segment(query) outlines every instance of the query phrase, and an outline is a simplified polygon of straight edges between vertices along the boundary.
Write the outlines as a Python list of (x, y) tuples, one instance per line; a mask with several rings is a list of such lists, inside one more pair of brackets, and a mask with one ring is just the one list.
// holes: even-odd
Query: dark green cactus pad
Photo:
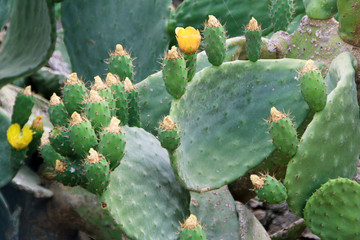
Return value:
[(286, 31), (288, 26), (292, 20), (292, 18), (295, 13), (295, 9), (294, 0), (271, 0), (270, 7), (270, 15), (272, 22), (273, 31), (276, 32), (280, 30), (285, 31)]
[(54, 127), (50, 133), (49, 139), (52, 147), (60, 154), (64, 156), (71, 157), (76, 155), (76, 154), (73, 149), (70, 139), (70, 134), (69, 129), (68, 129), (64, 127)]
[(165, 58), (163, 62), (163, 81), (164, 79), (166, 89), (170, 95), (174, 97), (175, 99), (179, 99), (185, 92), (187, 83), (187, 76), (186, 63), (183, 57), (180, 57), (176, 59)]
[[(173, 97), (166, 91), (164, 82), (162, 79), (162, 70), (156, 73), (149, 76), (145, 79), (136, 85), (136, 86), (139, 91), (139, 100), (141, 119), (141, 125), (146, 131), (150, 132), (155, 135), (159, 134), (158, 133), (157, 129), (159, 122), (163, 117), (169, 114), (170, 107)], [(239, 38), (232, 38), (227, 40), (227, 52), (224, 62), (232, 61), (237, 49), (239, 45)], [(197, 61), (196, 72), (200, 71), (206, 67), (211, 66), (204, 51), (200, 52), (202, 53), (197, 54)]]
[(111, 174), (108, 189), (102, 195), (101, 200), (106, 208), (112, 215), (118, 224), (131, 239), (147, 240), (152, 239), (156, 240), (161, 239), (177, 239), (179, 221), (183, 221), (189, 214), (188, 210), (190, 199), (189, 193), (181, 187), (176, 180), (171, 168), (167, 151), (161, 147), (159, 141), (152, 135), (139, 128), (132, 128), (124, 127), (126, 139), (126, 153), (120, 165)]
[(31, 95), (26, 95), (24, 94), (20, 91), (17, 96), (13, 108), (13, 110), (11, 122), (13, 123), (17, 123), (19, 124), (21, 128), (27, 123), (32, 112), (32, 109), (34, 105), (34, 97)]
[(194, 54), (185, 54), (184, 57), (186, 61), (186, 67), (188, 71), (187, 76), (187, 81), (190, 82), (194, 76), (196, 72), (196, 67), (197, 55), (196, 53)]
[(104, 89), (97, 91), (99, 94), (108, 104), (111, 115), (111, 116), (115, 116), (116, 114), (116, 100), (115, 100), (111, 90), (109, 88), (105, 88), (107, 89)]
[(111, 118), (111, 114), (108, 102), (104, 99), (103, 100), (96, 102), (90, 102), (88, 101), (84, 108), (84, 112), (91, 123), (91, 124), (95, 131), (95, 133), (100, 133), (104, 127), (106, 127), (110, 122)]
[(200, 225), (196, 227), (196, 229), (188, 229), (182, 228), (180, 231), (178, 240), (207, 240), (205, 232), (202, 226)]
[(274, 120), (269, 123), (270, 127), (269, 132), (273, 140), (274, 145), (278, 148), (283, 155), (291, 157), (295, 155), (297, 151), (298, 147), (299, 141), (297, 138), (297, 134), (296, 130), (293, 125), (292, 121), (288, 116), (284, 116), (283, 118), (278, 120)]
[(337, 87), (329, 93), (327, 103), (325, 107), (322, 111), (315, 113), (314, 118), (308, 126), (301, 139), (298, 151), (294, 158), (289, 162), (284, 183), (288, 191), (288, 203), (291, 210), (298, 215), (301, 216), (307, 200), (320, 186), (332, 178), (342, 177), (353, 178), (356, 173), (356, 168), (359, 154), (360, 136), (359, 108), (357, 100), (357, 94), (355, 80), (355, 74), (356, 60), (350, 53), (342, 53), (332, 63), (327, 77), (324, 82), (337, 82)]
[(234, 200), (226, 185), (219, 189), (204, 193), (191, 192), (191, 198), (190, 209), (191, 213), (195, 215), (201, 223), (205, 230), (206, 236), (209, 240), (212, 239), (218, 239), (229, 240), (240, 239), (239, 227), (239, 223)]
[(68, 119), (68, 114), (66, 109), (63, 103), (61, 101), (59, 104), (55, 105), (51, 105), (48, 110), (49, 116), (51, 123), (55, 126), (67, 126), (68, 122), (67, 117)]
[(172, 130), (166, 130), (159, 128), (158, 133), (158, 137), (161, 144), (163, 148), (167, 149), (170, 153), (173, 153), (179, 145), (180, 143), (180, 133), (178, 129), (176, 128)]
[(311, 110), (316, 112), (320, 111), (325, 107), (327, 98), (326, 87), (324, 80), (320, 71), (321, 70), (316, 70), (312, 71), (300, 73), (299, 79), (302, 93)]
[(55, 168), (56, 160), (60, 160), (65, 161), (66, 158), (60, 154), (48, 143), (40, 147), (40, 153), (45, 163), (53, 168)]
[(86, 79), (91, 79), (97, 75), (101, 76), (106, 74), (107, 65), (104, 60), (108, 58), (108, 53), (118, 42), (131, 52), (131, 56), (135, 58), (134, 62), (136, 74), (134, 82), (138, 82), (154, 72), (161, 68), (159, 61), (166, 49), (169, 41), (166, 26), (170, 12), (171, 0), (146, 1), (140, 0), (129, 0), (121, 1), (113, 0), (102, 2), (94, 0), (80, 0), (78, 1), (66, 0), (62, 4), (62, 10), (61, 17), (65, 34), (65, 41), (70, 57), (73, 70)]
[(172, 165), (180, 180), (189, 189), (193, 191), (204, 191), (218, 188), (240, 177), (260, 163), (275, 150), (268, 134), (266, 124), (264, 120), (268, 118), (269, 109), (275, 105), (280, 109), (285, 109), (291, 112), (299, 125), (307, 117), (308, 108), (297, 86), (298, 82), (295, 80), (296, 70), (301, 68), (304, 64), (303, 60), (284, 59), (280, 60), (260, 60), (254, 63), (247, 61), (237, 61), (226, 63), (219, 67), (210, 67), (199, 72), (189, 84), (187, 91), (179, 101), (173, 102), (170, 116), (177, 124), (182, 134), (181, 142), (172, 159)]
[(94, 130), (90, 122), (91, 121), (86, 120), (78, 124), (69, 127), (70, 134), (69, 137), (71, 145), (77, 155), (84, 157), (89, 153), (90, 148), (95, 148), (95, 147), (98, 143), (98, 141)]
[(339, 24), (339, 30), (338, 32), (341, 38), (346, 42), (357, 47), (360, 47), (360, 3), (356, 0), (350, 0), (352, 1), (344, 0), (338, 0), (337, 3), (339, 18), (338, 16)]
[(260, 58), (261, 52), (262, 41), (261, 38), (261, 29), (257, 30), (251, 30), (245, 29), (245, 36), (246, 40), (245, 44), (246, 48), (246, 51), (248, 55), (248, 59), (253, 62), (255, 62)]
[(116, 111), (116, 117), (120, 120), (120, 124), (122, 125), (126, 125), (128, 121), (128, 105), (127, 101), (124, 87), (122, 83), (120, 81), (119, 83), (110, 85), (110, 88), (112, 92), (115, 103)]
[[(271, 20), (268, 7), (269, 1), (244, 0), (240, 1), (228, 0), (214, 0), (210, 1), (206, 0), (186, 0), (177, 7), (170, 19), (168, 28), (170, 34), (174, 34), (175, 28), (179, 26), (192, 26), (197, 29), (203, 29), (203, 24), (208, 15), (214, 15), (220, 20), (226, 23), (227, 35), (230, 37), (240, 36), (244, 34), (243, 27), (252, 16), (256, 18), (262, 26), (264, 35), (271, 33)], [(302, 0), (296, 0), (296, 14), (303, 13), (304, 11)]]
[(11, 24), (6, 33), (4, 41), (2, 42), (0, 54), (0, 88), (18, 78), (29, 75), (35, 72), (44, 65), (45, 65), (52, 54), (55, 47), (56, 35), (56, 24), (55, 19), (54, 4), (52, 0), (28, 1), (16, 0), (12, 2)]
[(81, 82), (76, 84), (65, 85), (63, 89), (63, 102), (68, 113), (68, 116), (71, 117), (72, 113), (76, 111), (76, 112), (81, 113), (84, 107), (84, 100), (86, 99), (87, 95), (87, 90), (83, 82)]
[(270, 204), (278, 204), (282, 203), (287, 199), (287, 195), (286, 190), (283, 184), (273, 177), (268, 175), (264, 177), (265, 179), (263, 186), (259, 189), (255, 187), (255, 192), (259, 198), (260, 201), (264, 201)]
[(328, 19), (332, 17), (336, 14), (337, 10), (337, 0), (303, 0), (306, 12), (306, 13), (310, 18), (319, 19)]
[(83, 161), (82, 168), (82, 173), (85, 179), (85, 181), (80, 185), (82, 186), (89, 191), (95, 194), (100, 195), (104, 192), (109, 184), (110, 178), (110, 166), (108, 162), (105, 158), (104, 156), (100, 155), (100, 161), (97, 163), (91, 163), (86, 160)]
[(64, 185), (67, 186), (75, 186), (81, 184), (83, 181), (83, 177), (84, 177), (82, 172), (83, 168), (80, 162), (76, 161), (73, 161), (69, 159), (65, 159), (59, 160), (61, 159), (55, 159), (60, 161), (65, 164), (66, 164), (66, 169), (63, 173), (56, 172), (56, 177), (55, 175), (56, 180), (60, 182)]
[(132, 90), (126, 91), (126, 95), (128, 104), (128, 125), (132, 127), (141, 127), (141, 122), (140, 117), (141, 117), (140, 113), (139, 98), (139, 94), (137, 89)]
[(100, 135), (100, 140), (97, 149), (100, 153), (104, 155), (107, 161), (109, 161), (110, 166), (110, 170), (113, 171), (120, 163), (125, 153), (125, 151), (124, 153), (126, 141), (125, 143), (125, 137), (124, 133), (120, 132), (116, 133), (109, 132), (105, 129)]
[(322, 239), (330, 240), (345, 239), (360, 239), (360, 184), (345, 178), (339, 178), (330, 180), (319, 188), (309, 199), (304, 210), (304, 216), (306, 224), (310, 229), (311, 231)]
[(124, 80), (127, 76), (133, 83), (134, 79), (134, 69), (132, 61), (130, 55), (124, 55), (122, 56), (110, 56), (109, 60), (108, 61), (108, 70), (110, 73), (118, 75), (121, 80)]
[(203, 34), (204, 36), (204, 43), (205, 51), (208, 57), (209, 62), (215, 66), (220, 66), (223, 62), (225, 58), (226, 50), (226, 44), (225, 46), (226, 41), (225, 30), (223, 26), (213, 27), (206, 26)]

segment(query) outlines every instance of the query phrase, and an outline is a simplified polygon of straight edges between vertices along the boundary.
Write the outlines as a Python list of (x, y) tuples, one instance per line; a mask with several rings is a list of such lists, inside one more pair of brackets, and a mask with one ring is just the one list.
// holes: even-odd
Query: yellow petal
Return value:
[(17, 144), (20, 137), (20, 125), (16, 123), (10, 126), (7, 131), (7, 137), (9, 144), (13, 147), (17, 149)]
[(26, 148), (32, 140), (33, 138), (33, 131), (31, 130), (29, 125), (25, 125), (21, 134), (20, 129), (20, 125), (16, 123), (14, 124), (13, 124), (8, 128), (7, 135), (8, 142), (9, 142), (11, 146), (17, 150), (21, 150)]

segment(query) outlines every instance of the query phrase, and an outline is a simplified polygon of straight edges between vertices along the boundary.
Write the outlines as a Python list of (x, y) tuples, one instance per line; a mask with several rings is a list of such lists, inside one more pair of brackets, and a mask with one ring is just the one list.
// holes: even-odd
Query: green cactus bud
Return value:
[(99, 76), (95, 76), (94, 79), (94, 83), (91, 88), (91, 90), (93, 90), (97, 91), (102, 98), (108, 103), (110, 110), (112, 116), (113, 114), (113, 117), (116, 113), (116, 105), (111, 89), (103, 82)]
[(308, 60), (305, 65), (303, 69), (299, 72), (299, 78), (301, 89), (302, 94), (307, 103), (312, 111), (319, 112), (325, 107), (327, 99), (326, 86), (323, 78), (320, 71), (314, 64), (313, 60)]
[(73, 186), (80, 185), (82, 181), (82, 177), (81, 170), (82, 172), (81, 166), (78, 162), (74, 162), (67, 159), (59, 160), (61, 159), (57, 159), (56, 158), (55, 165), (56, 180), (67, 186)]
[(119, 127), (120, 120), (113, 116), (109, 125), (104, 130), (100, 135), (100, 141), (98, 146), (98, 150), (109, 162), (110, 166), (110, 170), (113, 171), (119, 164), (124, 155), (125, 145), (126, 144), (125, 140), (125, 136), (120, 126)]
[(50, 133), (50, 137), (49, 137), (51, 145), (58, 153), (64, 156), (71, 157), (76, 156), (76, 154), (74, 151), (69, 137), (70, 135), (69, 129), (68, 129), (64, 127), (54, 127)]
[(258, 196), (260, 201), (264, 201), (269, 203), (272, 204), (279, 204), (284, 202), (287, 198), (287, 194), (284, 185), (275, 178), (268, 175), (264, 175), (260, 177), (254, 174), (250, 176), (251, 181), (255, 188), (254, 190), (257, 195)]
[(116, 47), (115, 51), (112, 53), (110, 53), (110, 57), (108, 61), (108, 71), (113, 74), (116, 74), (121, 79), (125, 79), (127, 76), (132, 82), (134, 79), (134, 72), (133, 74), (134, 69), (131, 57), (130, 56), (127, 52), (128, 51), (124, 50), (121, 44), (117, 44)]
[(40, 115), (41, 116), (38, 116), (34, 119), (30, 128), (33, 132), (33, 138), (28, 147), (29, 148), (28, 155), (30, 156), (35, 153), (40, 145), (42, 134), (43, 136), (44, 131), (42, 118), (44, 117)]
[(69, 137), (70, 139), (71, 145), (74, 149), (74, 150), (77, 155), (85, 157), (88, 153), (90, 149), (90, 148), (94, 148), (97, 144), (97, 138), (94, 130), (90, 122), (90, 121), (85, 118), (83, 118), (76, 112), (74, 112), (71, 117), (69, 129), (70, 133)]
[(141, 127), (140, 116), (140, 111), (138, 95), (138, 91), (128, 78), (126, 78), (124, 82), (124, 87), (126, 94), (128, 105), (128, 114), (129, 118), (128, 121), (128, 125), (131, 127)]
[(106, 79), (106, 84), (109, 86), (111, 91), (112, 91), (113, 97), (115, 101), (116, 111), (116, 115), (119, 120), (121, 125), (126, 125), (128, 121), (128, 105), (125, 90), (123, 85), (120, 81), (119, 77), (110, 73), (108, 73)]
[(71, 73), (73, 74), (70, 74), (67, 80), (63, 89), (63, 102), (68, 113), (68, 116), (71, 116), (73, 112), (81, 112), (83, 108), (83, 104), (84, 100), (85, 99), (87, 94), (87, 90), (83, 82), (79, 80), (79, 79), (76, 73)]
[(165, 84), (166, 89), (170, 95), (177, 99), (178, 99), (185, 93), (187, 81), (186, 63), (183, 57), (178, 53), (177, 49), (174, 45), (168, 52), (165, 57), (163, 63), (163, 80)]
[(185, 221), (184, 224), (181, 224), (181, 229), (179, 235), (179, 240), (207, 240), (204, 229), (202, 228), (201, 223), (197, 221), (197, 219), (195, 215), (191, 214)]
[(209, 19), (205, 24), (204, 35), (205, 51), (208, 57), (209, 62), (214, 65), (216, 66), (220, 66), (223, 62), (225, 58), (226, 50), (226, 44), (225, 46), (226, 41), (225, 30), (224, 28), (218, 20), (217, 18), (212, 15), (208, 15)]
[(271, 0), (270, 7), (270, 15), (272, 22), (273, 31), (276, 32), (281, 30), (286, 31), (288, 26), (292, 20), (295, 12), (295, 5), (293, 0)]
[(261, 54), (261, 47), (262, 43), (261, 38), (262, 33), (261, 28), (258, 24), (258, 23), (255, 18), (252, 17), (248, 24), (245, 28), (245, 36), (246, 40), (245, 44), (247, 53), (248, 54), (248, 58), (250, 61), (255, 62), (260, 58)]
[(33, 106), (34, 106), (34, 99), (33, 94), (31, 91), (31, 86), (27, 86), (23, 91), (20, 91), (17, 95), (14, 106), (13, 105), (13, 110), (11, 122), (13, 123), (17, 123), (19, 124), (21, 128), (27, 123), (31, 114)]
[(176, 150), (180, 143), (180, 134), (178, 129), (176, 125), (172, 120), (170, 116), (166, 116), (163, 121), (163, 122), (160, 123), (160, 126), (158, 131), (159, 137), (158, 137), (160, 142), (162, 146), (163, 147), (169, 151), (169, 153), (173, 153)]
[(269, 132), (273, 140), (273, 144), (279, 149), (281, 153), (285, 154), (287, 156), (291, 157), (295, 155), (297, 151), (299, 142), (296, 131), (291, 120), (287, 115), (283, 113), (278, 111), (275, 107), (271, 107), (271, 114), (270, 118), (267, 122), (269, 123), (270, 127)]
[(57, 159), (61, 160), (65, 160), (65, 157), (64, 157), (60, 154), (51, 146), (48, 135), (47, 133), (43, 133), (42, 138), (41, 136), (40, 152), (41, 155), (45, 163), (55, 169)]
[(68, 114), (68, 113), (60, 97), (57, 96), (54, 92), (50, 99), (50, 105), (48, 111), (51, 123), (55, 126), (67, 126), (68, 120), (67, 122)]
[(110, 173), (109, 164), (103, 155), (97, 152), (92, 148), (89, 151), (89, 153), (85, 159), (83, 167), (84, 171), (83, 172), (86, 181), (81, 185), (86, 189), (95, 194), (101, 195), (106, 189), (109, 183), (110, 179)]
[(100, 96), (98, 92), (94, 90), (91, 90), (88, 98), (85, 107), (84, 111), (87, 117), (90, 121), (96, 133), (99, 133), (103, 128), (109, 124), (111, 119), (111, 115), (108, 102)]

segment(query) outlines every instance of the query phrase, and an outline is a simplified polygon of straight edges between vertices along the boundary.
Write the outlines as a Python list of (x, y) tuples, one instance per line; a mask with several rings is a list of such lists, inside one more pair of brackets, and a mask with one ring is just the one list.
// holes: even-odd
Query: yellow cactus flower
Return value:
[(185, 29), (181, 27), (177, 27), (175, 30), (177, 42), (178, 42), (179, 47), (183, 53), (188, 54), (194, 54), (197, 50), (200, 44), (201, 38), (200, 31), (192, 27), (186, 27)]
[(29, 125), (25, 125), (21, 131), (20, 125), (16, 123), (10, 126), (7, 131), (7, 139), (11, 146), (17, 150), (21, 150), (26, 148), (32, 140), (33, 138), (33, 131), (31, 130)]
[(43, 122), (42, 120), (43, 116), (41, 115), (38, 116), (33, 120), (31, 128), (38, 131), (42, 131), (44, 130), (43, 126)]

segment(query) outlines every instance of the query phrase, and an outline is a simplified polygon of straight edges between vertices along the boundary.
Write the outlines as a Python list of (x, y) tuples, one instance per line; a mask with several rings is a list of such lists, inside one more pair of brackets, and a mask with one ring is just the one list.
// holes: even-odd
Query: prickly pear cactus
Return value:
[(265, 201), (271, 204), (278, 204), (282, 203), (286, 200), (287, 196), (286, 190), (283, 184), (273, 177), (268, 175), (259, 176), (255, 175), (251, 175), (250, 178), (255, 188), (254, 190), (259, 198), (260, 201)]
[(317, 189), (329, 179), (333, 178), (342, 177), (353, 178), (356, 172), (359, 153), (360, 137), (360, 130), (359, 109), (356, 90), (355, 77), (356, 60), (350, 53), (342, 53), (332, 63), (327, 77), (325, 82), (335, 82), (336, 86), (329, 94), (325, 108), (321, 111), (316, 113), (304, 133), (300, 141), (299, 149), (293, 159), (289, 162), (284, 183), (288, 191), (288, 203), (291, 210), (298, 215), (302, 217), (303, 209), (308, 199)]
[(360, 218), (360, 210), (359, 206), (360, 200), (360, 184), (345, 178), (338, 178), (330, 180), (320, 187), (309, 199), (304, 210), (304, 216), (306, 223), (310, 230), (322, 239), (330, 240), (343, 239), (360, 239), (360, 230), (359, 226)]
[(281, 60), (260, 60), (255, 63), (247, 61), (238, 61), (225, 63), (219, 67), (209, 67), (196, 74), (193, 80), (188, 85), (188, 89), (181, 99), (173, 102), (170, 115), (177, 124), (182, 134), (181, 142), (179, 147), (171, 158), (173, 168), (182, 184), (192, 191), (206, 191), (218, 188), (242, 176), (249, 170), (259, 164), (275, 149), (270, 140), (270, 136), (266, 132), (267, 127), (264, 119), (268, 118), (268, 111), (273, 106), (292, 112), (298, 126), (304, 120), (308, 112), (308, 108), (297, 88), (298, 83), (295, 79), (296, 69), (300, 69), (304, 65), (304, 61), (298, 60), (285, 59)]

